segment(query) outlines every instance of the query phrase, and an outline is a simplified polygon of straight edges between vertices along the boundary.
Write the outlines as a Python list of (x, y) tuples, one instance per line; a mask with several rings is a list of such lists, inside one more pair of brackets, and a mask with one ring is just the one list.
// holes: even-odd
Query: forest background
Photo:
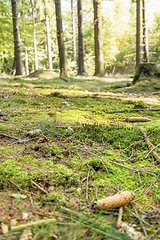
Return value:
[[(159, 62), (160, 42), (160, 0), (149, 0), (137, 1), (125, 0), (101, 1), (102, 26), (103, 34), (103, 50), (105, 77), (94, 76), (96, 68), (95, 40), (94, 33), (95, 28), (94, 3), (101, 0), (87, 1), (82, 1), (84, 36), (84, 50), (85, 76), (71, 76), (77, 74), (79, 70), (79, 32), (77, 12), (77, 5), (81, 0), (74, 1), (20, 0), (0, 0), (0, 147), (0, 240), (22, 240), (27, 235), (28, 239), (43, 240), (55, 239), (68, 240), (73, 239), (77, 240), (84, 239), (132, 240), (130, 238), (155, 240), (160, 239), (159, 223), (160, 215), (159, 207), (160, 199), (159, 191), (160, 159), (160, 93), (159, 70), (156, 65), (155, 72), (151, 72), (148, 77), (140, 72), (132, 78), (137, 61), (137, 29), (136, 18), (137, 2), (141, 3), (141, 63), (143, 59), (142, 3), (146, 1), (149, 44), (149, 60), (151, 64)], [(123, 213), (116, 208), (105, 211), (100, 210), (94, 211), (94, 202), (127, 190), (135, 191), (136, 196), (131, 205), (125, 206)], [(64, 57), (67, 61), (67, 74), (59, 77), (60, 69), (60, 61), (56, 25), (57, 15), (56, 6), (57, 2), (61, 3), (62, 10), (65, 53)], [(15, 76), (15, 62), (13, 20), (17, 17), (12, 17), (13, 3), (18, 5), (18, 12), (20, 39), (20, 45), (24, 76)], [(76, 40), (76, 57), (77, 69), (74, 61), (73, 46), (73, 19), (75, 20)], [(52, 61), (49, 67), (47, 39), (50, 41)], [(35, 45), (37, 50), (37, 63), (35, 59)], [(74, 10), (74, 19), (71, 9), (72, 2)], [(28, 224), (35, 225), (27, 230)], [(138, 81), (134, 82), (135, 76), (138, 76)], [(49, 38), (47, 32), (49, 22)]]
[[(104, 70), (108, 74), (117, 74), (115, 73), (128, 74), (133, 73), (135, 69), (136, 47), (136, 1), (126, 0), (116, 0), (112, 1), (101, 1), (102, 26), (103, 40)], [(31, 1), (18, 1), (18, 10), (21, 44), (23, 71), (25, 75), (35, 70), (34, 57), (34, 28), (36, 31), (37, 54), (38, 62), (38, 69), (45, 69), (49, 68), (47, 64), (47, 51), (46, 22), (45, 9), (46, 7), (43, 0)], [(14, 41), (12, 15), (11, 1), (1, 0), (0, 5), (1, 12), (0, 15), (0, 66), (1, 72), (12, 73), (14, 62)], [(87, 74), (92, 75), (94, 74), (95, 55), (94, 50), (94, 22), (93, 3), (90, 1), (82, 1), (83, 15), (85, 63), (85, 70)], [(146, 1), (147, 19), (149, 42), (149, 62), (159, 62), (160, 42), (160, 7), (159, 0), (153, 0), (151, 1)], [(72, 29), (71, 2), (67, 0), (61, 0), (62, 12), (62, 18), (64, 37), (65, 48), (67, 63), (68, 74), (73, 74), (77, 73), (73, 59), (73, 52), (72, 37), (73, 33)], [(56, 71), (59, 67), (59, 61), (57, 37), (56, 26), (56, 18), (54, 1), (48, 1), (47, 6), (47, 12), (49, 19), (49, 23), (51, 44), (52, 66)], [(76, 35), (76, 44), (78, 40), (77, 11), (77, 2), (73, 1), (74, 16)], [(31, 3), (34, 3), (35, 19), (35, 23), (33, 27), (32, 10)], [(26, 54), (27, 52), (28, 64), (28, 70), (26, 70), (25, 61)]]

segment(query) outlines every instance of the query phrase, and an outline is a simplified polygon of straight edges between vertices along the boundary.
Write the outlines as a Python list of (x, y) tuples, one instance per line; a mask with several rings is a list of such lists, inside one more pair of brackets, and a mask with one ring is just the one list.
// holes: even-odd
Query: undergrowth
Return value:
[[(28, 202), (32, 194), (34, 201), (29, 208), (34, 206), (40, 214), (43, 209), (47, 209), (45, 216), (55, 210), (62, 213), (62, 208), (74, 209), (77, 213), (76, 217), (69, 214), (63, 213), (59, 222), (45, 226), (31, 228), (36, 236), (37, 233), (37, 239), (52, 239), (53, 232), (60, 239), (131, 239), (130, 237), (115, 230), (117, 215), (117, 209), (104, 212), (90, 212), (90, 206), (94, 200), (112, 195), (123, 190), (136, 190), (135, 206), (140, 215), (147, 215), (152, 209), (156, 209), (159, 203), (159, 183), (158, 178), (160, 173), (159, 164), (149, 152), (147, 144), (139, 128), (145, 128), (147, 136), (158, 154), (160, 154), (159, 138), (160, 139), (159, 111), (146, 111), (128, 112), (109, 114), (108, 111), (124, 109), (126, 110), (140, 108), (146, 109), (151, 108), (158, 108), (157, 104), (149, 103), (141, 98), (137, 100), (127, 95), (122, 96), (103, 93), (97, 91), (98, 84), (97, 79), (93, 79), (93, 86), (89, 88), (92, 80), (86, 78), (86, 92), (84, 79), (76, 78), (71, 82), (64, 84), (62, 80), (57, 79), (47, 80), (22, 79), (16, 78), (1, 82), (2, 90), (0, 96), (1, 110), (2, 114), (0, 124), (0, 187), (1, 193), (14, 192), (22, 192), (26, 194)], [(140, 116), (151, 118), (151, 122), (128, 123), (125, 119), (132, 116)], [(126, 210), (123, 218), (133, 224), (139, 224), (133, 217), (128, 219)], [(111, 89), (111, 81), (105, 89), (106, 80), (101, 80), (102, 90)], [(147, 231), (150, 237), (156, 231), (146, 225)], [(41, 129), (40, 133), (29, 136), (29, 131)], [(22, 200), (19, 205), (23, 210), (27, 209)], [(35, 181), (43, 189), (45, 193), (34, 185)], [(13, 201), (9, 193), (6, 201)], [(115, 85), (114, 90), (120, 89)], [(10, 239), (16, 237), (11, 234)], [(8, 239), (3, 235), (1, 239)], [(94, 87), (97, 92), (92, 92)], [(149, 220), (152, 225), (152, 219)], [(51, 207), (50, 212), (47, 211)]]

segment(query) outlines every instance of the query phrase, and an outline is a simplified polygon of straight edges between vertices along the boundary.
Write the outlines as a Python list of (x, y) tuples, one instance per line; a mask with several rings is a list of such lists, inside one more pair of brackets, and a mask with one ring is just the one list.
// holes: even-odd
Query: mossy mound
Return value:
[(36, 78), (34, 77), (39, 78), (47, 78), (47, 79), (55, 77), (59, 77), (59, 73), (58, 70), (36, 70), (35, 72), (29, 73), (31, 74), (27, 76), (30, 78)]
[(160, 65), (157, 63), (142, 63), (137, 67), (133, 80), (133, 84), (135, 84), (139, 79), (142, 73), (143, 74), (146, 76), (155, 76), (160, 77)]

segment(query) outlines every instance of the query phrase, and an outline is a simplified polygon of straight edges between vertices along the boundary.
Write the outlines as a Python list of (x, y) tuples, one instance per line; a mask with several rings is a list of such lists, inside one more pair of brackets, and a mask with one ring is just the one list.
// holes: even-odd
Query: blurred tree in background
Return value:
[[(58, 45), (56, 24), (55, 1), (51, 0), (46, 1), (40, 0), (16, 0), (18, 7), (18, 14), (20, 37), (20, 42), (23, 71), (27, 74), (37, 69), (57, 69), (60, 73), (60, 66)], [(130, 0), (101, 0), (102, 33), (104, 66), (105, 74), (114, 74), (118, 73), (125, 74), (131, 74), (135, 71), (136, 61), (136, 1)], [(67, 74), (77, 74), (75, 67), (75, 60), (79, 57), (78, 48), (78, 30), (77, 1), (75, 0), (61, 0), (62, 20), (62, 28), (64, 36), (65, 54), (67, 62)], [(12, 73), (14, 62), (14, 41), (12, 15), (12, 8), (10, 0), (0, 0), (0, 72)], [(94, 26), (94, 16), (93, 1), (85, 0), (81, 0), (82, 12), (84, 44), (84, 51), (83, 49), (85, 71), (87, 74), (94, 75), (95, 71)], [(147, 12), (146, 22), (148, 26), (149, 58), (150, 62), (160, 62), (160, 7), (159, 0), (145, 0)], [(48, 48), (47, 45), (47, 21), (49, 24), (50, 46), (50, 51), (52, 58), (50, 67), (47, 61)], [(140, 11), (141, 17), (141, 27), (140, 25), (141, 35), (140, 44), (143, 46), (143, 32), (142, 11)], [(75, 27), (74, 36), (75, 41), (74, 50), (76, 53), (76, 58), (73, 54), (73, 15)], [(143, 47), (141, 47), (141, 52), (140, 57), (143, 61)], [(140, 1), (140, 6), (142, 10), (142, 1)]]

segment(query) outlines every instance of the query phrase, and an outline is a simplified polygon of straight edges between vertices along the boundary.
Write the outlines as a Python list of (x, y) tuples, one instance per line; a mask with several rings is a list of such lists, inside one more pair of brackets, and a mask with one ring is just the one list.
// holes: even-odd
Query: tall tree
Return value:
[(25, 39), (24, 43), (25, 47), (25, 74), (28, 75), (29, 75), (29, 70), (28, 61), (28, 57), (27, 44)]
[(18, 7), (17, 0), (12, 0), (12, 14), (13, 22), (14, 38), (14, 44), (15, 52), (14, 50), (15, 56), (16, 71), (16, 75), (22, 75), (23, 73), (22, 64), (21, 55), (20, 38), (19, 26), (18, 15)]
[(104, 69), (103, 52), (103, 48), (102, 31), (102, 27), (101, 10), (101, 1), (99, 0), (93, 0), (94, 10), (94, 30), (95, 48), (95, 75), (98, 75), (103, 76), (104, 74)]
[(47, 45), (47, 64), (49, 69), (51, 70), (53, 69), (52, 62), (51, 47), (50, 31), (49, 26), (49, 19), (47, 9), (47, 0), (44, 0), (45, 10), (46, 26), (47, 29), (46, 29)]
[(65, 53), (64, 38), (63, 33), (62, 20), (61, 5), (61, 1), (59, 0), (55, 0), (56, 17), (57, 33), (58, 44), (59, 54), (59, 59), (60, 71), (60, 75), (66, 75), (67, 73), (67, 65)]
[(32, 9), (32, 22), (34, 30), (33, 29), (34, 33), (34, 58), (35, 70), (38, 70), (38, 64), (37, 49), (36, 36), (35, 21), (35, 15), (34, 4), (34, 0), (30, 0)]
[(136, 67), (140, 64), (141, 60), (140, 53), (140, 0), (137, 0), (136, 5)]
[(82, 12), (82, 0), (77, 0), (77, 6), (78, 22), (78, 74), (81, 75), (85, 74), (84, 56), (84, 38), (83, 29)]
[(143, 28), (143, 62), (149, 62), (149, 55), (148, 40), (148, 29), (146, 17), (146, 1), (144, 0), (142, 0), (142, 12), (143, 26), (142, 24)]
[(72, 42), (73, 56), (74, 68), (75, 72), (77, 68), (76, 57), (76, 37), (75, 28), (75, 24), (74, 11), (73, 0), (71, 0), (71, 11), (72, 25)]

